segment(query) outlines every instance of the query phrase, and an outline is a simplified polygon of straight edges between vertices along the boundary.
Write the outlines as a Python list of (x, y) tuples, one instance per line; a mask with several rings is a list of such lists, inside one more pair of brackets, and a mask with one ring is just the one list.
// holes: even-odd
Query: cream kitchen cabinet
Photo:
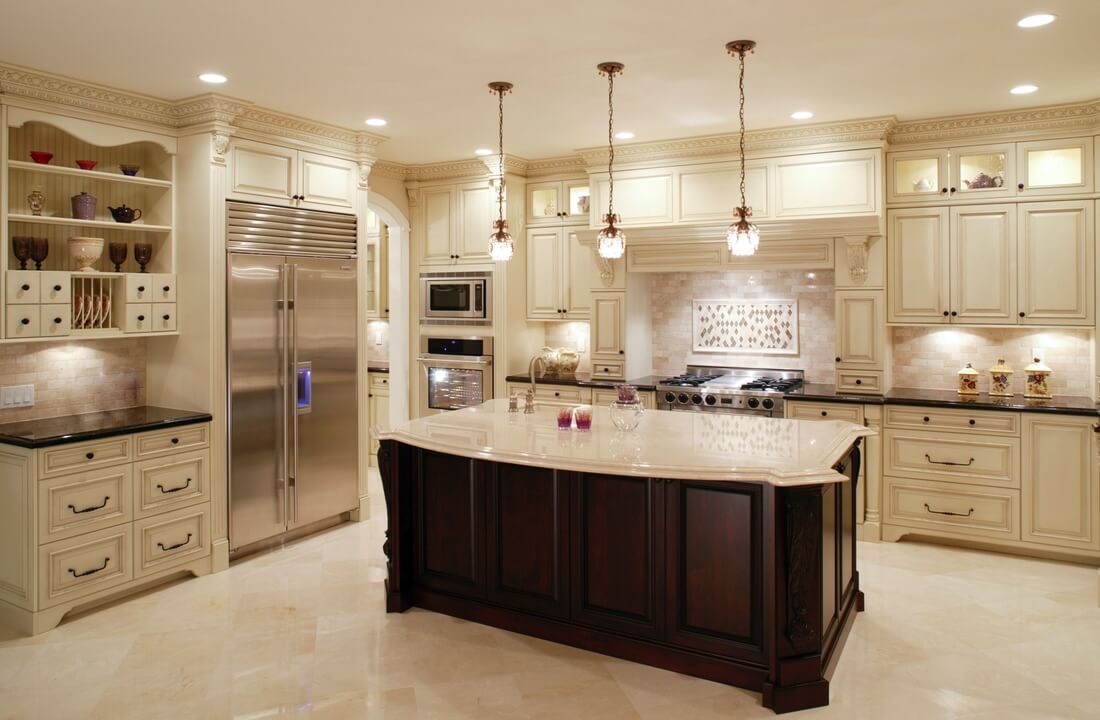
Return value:
[[(728, 163), (702, 165), (682, 168), (676, 175), (677, 202), (676, 217), (679, 223), (734, 222), (733, 209), (739, 204), (740, 190), (740, 174), (739, 165)], [(757, 221), (769, 217), (768, 190), (772, 167), (767, 161), (746, 162), (746, 202), (753, 212), (753, 219)]]
[(949, 321), (950, 285), (950, 264), (949, 209), (942, 207), (905, 210), (892, 210), (887, 213), (887, 287), (888, 321), (895, 323), (945, 323)]
[[(593, 388), (592, 393), (592, 404), (606, 407), (618, 400), (618, 390), (611, 388)], [(652, 410), (656, 408), (656, 399), (654, 391), (639, 390), (637, 393), (638, 398), (644, 408)]]
[(1050, 201), (1018, 204), (1019, 323), (1029, 325), (1075, 325), (1090, 326), (1094, 324), (1095, 270), (1094, 203), (1090, 201)]
[(930, 149), (928, 150), (893, 152), (887, 154), (887, 201), (891, 203), (940, 202), (949, 195), (950, 179), (949, 149)]
[(994, 204), (950, 208), (950, 319), (952, 323), (995, 324), (1011, 324), (1016, 321), (1017, 283), (1016, 212), (1013, 204)]
[[(674, 223), (674, 170), (670, 168), (618, 171), (615, 177), (615, 212), (621, 216), (621, 224), (625, 226), (665, 225)], [(594, 189), (590, 216), (592, 228), (603, 227), (603, 218), (607, 211), (609, 186), (607, 173), (598, 173), (591, 176), (591, 185)]]
[(590, 327), (590, 350), (592, 357), (593, 373), (605, 377), (621, 379), (625, 373), (625, 315), (626, 293), (622, 291), (593, 291), (591, 295), (592, 299), (592, 307)]
[(236, 140), (231, 143), (230, 156), (230, 198), (330, 211), (354, 210), (357, 187), (357, 165), (351, 161), (249, 140)]
[(445, 265), (486, 263), (491, 261), (488, 252), (489, 236), (495, 216), (495, 190), (485, 182), (430, 187), (421, 189), (417, 209), (423, 253), (419, 262), (423, 265)]
[(389, 373), (368, 373), (369, 393), (369, 406), (368, 410), (370, 445), (370, 457), (369, 461), (371, 466), (377, 466), (377, 453), (379, 448), (378, 431), (387, 428), (389, 424), (389, 408), (390, 404)]
[(886, 344), (885, 293), (880, 290), (839, 290), (835, 292), (836, 330), (836, 365), (839, 370), (883, 370)]
[(383, 319), (389, 317), (388, 274), (388, 261), (389, 239), (388, 229), (372, 211), (368, 211), (368, 225), (365, 245), (360, 252), (363, 263), (363, 271), (366, 277), (367, 288), (365, 292), (366, 306), (366, 317), (374, 319)]
[(527, 225), (588, 224), (591, 210), (591, 196), (588, 179), (582, 178), (558, 181), (538, 182), (528, 183), (526, 187)]
[(1029, 542), (1094, 551), (1100, 550), (1100, 484), (1097, 458), (1100, 447), (1096, 418), (1025, 414), (1023, 422), (1022, 483), (1022, 539)]
[(1041, 196), (1092, 193), (1094, 186), (1092, 174), (1093, 164), (1093, 141), (1091, 137), (1017, 143), (1016, 147), (1018, 171), (1017, 194), (1021, 196)]
[(887, 155), (887, 201), (892, 204), (937, 203), (965, 199), (969, 200), (1012, 197), (1016, 195), (1015, 144), (1003, 144), (895, 152)]
[[(586, 386), (562, 385), (536, 382), (535, 406), (566, 407), (593, 404), (593, 388)], [(529, 383), (508, 383), (507, 388), (509, 396), (515, 394), (521, 398), (521, 405), (530, 387)]]
[(527, 231), (527, 318), (533, 320), (587, 320), (591, 317), (592, 287), (598, 284), (598, 271), (591, 249), (581, 244), (575, 229), (544, 227)]
[(882, 156), (880, 150), (855, 150), (849, 151), (789, 156), (774, 159), (774, 198), (772, 214), (775, 218), (810, 217), (841, 215), (861, 215), (879, 212), (881, 207), (881, 170)]

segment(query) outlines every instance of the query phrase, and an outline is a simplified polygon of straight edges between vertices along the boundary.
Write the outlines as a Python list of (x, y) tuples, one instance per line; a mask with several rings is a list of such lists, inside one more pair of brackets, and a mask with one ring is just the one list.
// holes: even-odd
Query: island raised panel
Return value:
[(483, 597), (485, 592), (483, 565), (484, 536), (476, 477), (468, 459), (424, 451), (420, 456), (417, 478), (417, 489), (419, 518), (418, 529), (420, 538), (416, 569), (419, 582), (426, 587), (466, 596)]

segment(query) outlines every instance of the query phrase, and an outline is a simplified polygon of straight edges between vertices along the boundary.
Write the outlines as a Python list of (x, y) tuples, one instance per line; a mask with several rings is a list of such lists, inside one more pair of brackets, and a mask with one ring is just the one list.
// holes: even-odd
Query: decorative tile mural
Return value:
[(692, 325), (693, 349), (697, 352), (751, 353), (795, 355), (799, 353), (798, 340), (798, 302), (794, 299), (744, 299), (740, 300), (692, 300)]

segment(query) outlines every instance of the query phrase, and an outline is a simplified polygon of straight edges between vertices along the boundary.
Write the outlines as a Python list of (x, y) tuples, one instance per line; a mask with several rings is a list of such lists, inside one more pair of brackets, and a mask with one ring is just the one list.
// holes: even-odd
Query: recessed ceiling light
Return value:
[(203, 73), (198, 76), (201, 81), (211, 84), (222, 84), (227, 82), (227, 77), (217, 73)]
[(620, 131), (615, 134), (615, 138), (622, 140), (629, 140), (635, 138), (635, 133), (628, 131)]
[(805, 120), (809, 119), (813, 117), (813, 113), (809, 111), (797, 111), (792, 113), (790, 117), (796, 120)]
[(1038, 86), (1028, 84), (1024, 84), (1012, 88), (1010, 92), (1015, 95), (1023, 95), (1033, 93), (1038, 90)]
[(385, 119), (374, 117), (369, 118), (365, 121), (368, 126), (380, 127), (387, 125), (387, 121)]
[(480, 156), (487, 156), (492, 154), (493, 152), (492, 150), (484, 148), (479, 148), (475, 150), (475, 155)]
[(1057, 17), (1052, 14), (1035, 14), (1023, 18), (1017, 23), (1018, 27), (1029, 29), (1044, 26), (1053, 22)]

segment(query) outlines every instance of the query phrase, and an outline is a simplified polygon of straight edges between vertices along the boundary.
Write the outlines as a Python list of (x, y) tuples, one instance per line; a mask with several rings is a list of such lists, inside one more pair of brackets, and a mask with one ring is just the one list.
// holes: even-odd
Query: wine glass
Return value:
[(48, 256), (49, 252), (49, 243), (48, 238), (38, 237), (33, 237), (31, 240), (31, 257), (35, 262), (36, 270), (42, 270), (42, 264)]
[(25, 236), (12, 236), (12, 250), (15, 257), (20, 263), (19, 270), (27, 270), (26, 264), (31, 255), (31, 244), (32, 238)]
[(125, 242), (111, 242), (109, 245), (109, 257), (114, 266), (115, 272), (120, 272), (122, 263), (126, 262), (128, 247)]
[(140, 272), (145, 273), (147, 264), (150, 262), (152, 254), (152, 244), (148, 243), (135, 243), (134, 248), (134, 258), (138, 263), (140, 267)]

